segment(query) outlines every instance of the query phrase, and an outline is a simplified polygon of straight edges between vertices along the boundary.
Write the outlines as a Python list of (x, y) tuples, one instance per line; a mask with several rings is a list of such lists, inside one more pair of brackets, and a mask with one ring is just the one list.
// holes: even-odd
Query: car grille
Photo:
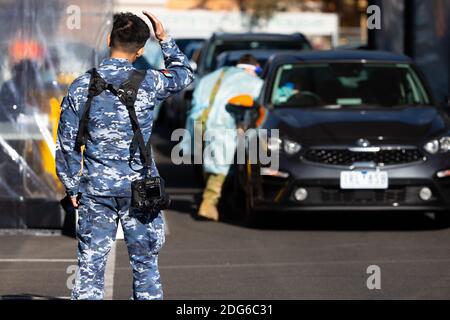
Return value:
[(352, 204), (379, 205), (397, 203), (406, 203), (407, 193), (405, 188), (398, 188), (396, 189), (380, 190), (374, 191), (370, 190), (366, 191), (362, 190), (348, 191), (350, 190), (327, 189), (323, 189), (321, 193), (322, 202), (328, 204)]
[(331, 165), (351, 166), (352, 164), (360, 162), (372, 162), (381, 166), (385, 166), (410, 163), (420, 161), (424, 159), (423, 153), (417, 149), (407, 149), (403, 148), (401, 149), (391, 149), (381, 150), (377, 152), (358, 152), (345, 149), (311, 149), (304, 155), (304, 159), (313, 162)]

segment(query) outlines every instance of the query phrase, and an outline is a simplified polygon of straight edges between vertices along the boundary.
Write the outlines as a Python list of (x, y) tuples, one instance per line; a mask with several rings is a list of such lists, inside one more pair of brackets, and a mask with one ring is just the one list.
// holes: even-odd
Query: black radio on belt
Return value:
[(157, 176), (134, 181), (132, 183), (132, 206), (139, 209), (153, 213), (159, 212), (160, 210), (167, 209), (170, 203), (170, 200), (168, 196), (165, 192), (164, 181), (161, 177)]

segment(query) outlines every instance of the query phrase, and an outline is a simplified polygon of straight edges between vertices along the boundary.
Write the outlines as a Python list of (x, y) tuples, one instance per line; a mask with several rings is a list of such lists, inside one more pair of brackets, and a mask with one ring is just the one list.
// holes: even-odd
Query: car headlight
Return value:
[(435, 153), (439, 152), (439, 142), (438, 140), (434, 140), (429, 142), (424, 146), (424, 148), (428, 153), (433, 154), (437, 154)]
[(433, 140), (427, 143), (424, 147), (424, 148), (428, 153), (433, 154), (437, 154), (438, 152), (442, 152), (442, 153), (450, 151), (450, 137), (441, 137), (443, 138)]
[(302, 147), (299, 143), (289, 140), (285, 139), (287, 140), (284, 140), (283, 148), (285, 152), (289, 155), (294, 155), (298, 153), (301, 149)]
[(302, 147), (299, 143), (286, 139), (282, 139), (270, 137), (268, 141), (268, 145), (267, 146), (269, 150), (274, 151), (280, 151), (282, 147), (284, 149), (283, 150), (286, 154), (290, 155), (294, 155), (299, 152), (302, 148)]

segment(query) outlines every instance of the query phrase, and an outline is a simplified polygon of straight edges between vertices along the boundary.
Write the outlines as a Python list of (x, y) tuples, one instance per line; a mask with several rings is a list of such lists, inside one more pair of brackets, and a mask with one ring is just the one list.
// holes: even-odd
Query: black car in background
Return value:
[(231, 195), (233, 202), (241, 201), (245, 219), (248, 224), (253, 223), (261, 210), (302, 212), (307, 211), (388, 211), (407, 212), (418, 211), (435, 212), (437, 217), (447, 221), (450, 204), (450, 123), (448, 106), (438, 106), (422, 74), (410, 59), (401, 55), (372, 51), (311, 51), (297, 54), (278, 55), (270, 60), (265, 70), (265, 83), (258, 103), (263, 106), (266, 114), (261, 129), (279, 129), (279, 137), (270, 139), (267, 148), (279, 152), (279, 167), (276, 171), (258, 163), (248, 163), (234, 167), (235, 191)]
[(216, 70), (217, 57), (222, 53), (226, 51), (247, 50), (293, 50), (298, 51), (312, 49), (311, 45), (307, 38), (302, 33), (288, 34), (254, 33), (214, 33), (210, 39), (206, 41), (201, 51), (200, 56), (198, 61), (197, 74), (201, 76)]
[(175, 40), (180, 50), (190, 59), (191, 59), (196, 51), (201, 48), (201, 47), (205, 41), (205, 39), (199, 38), (180, 38)]
[[(217, 69), (217, 57), (222, 53), (226, 51), (247, 50), (291, 50), (298, 51), (311, 49), (311, 44), (305, 36), (299, 33), (291, 34), (252, 33), (251, 33), (214, 33), (203, 45), (197, 57), (193, 62), (196, 67), (196, 82), (203, 76)], [(195, 86), (195, 82), (186, 89), (180, 93), (174, 96), (172, 102), (167, 110), (168, 122), (174, 127), (184, 127), (187, 113), (190, 110), (192, 97)]]

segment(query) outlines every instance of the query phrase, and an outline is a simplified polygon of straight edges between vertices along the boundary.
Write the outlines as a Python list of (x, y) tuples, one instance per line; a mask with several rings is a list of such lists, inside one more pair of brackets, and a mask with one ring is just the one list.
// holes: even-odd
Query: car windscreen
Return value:
[(338, 107), (361, 106), (381, 106), (388, 107), (410, 105), (429, 105), (431, 100), (420, 79), (410, 64), (378, 63), (360, 63), (342, 62), (340, 63), (323, 63), (287, 64), (280, 67), (277, 72), (272, 92), (271, 99), (272, 104), (279, 107), (308, 107), (321, 106)]
[(214, 70), (216, 67), (216, 62), (217, 56), (221, 53), (226, 51), (249, 50), (256, 49), (279, 50), (300, 50), (309, 49), (309, 44), (304, 41), (282, 40), (247, 40), (243, 41), (235, 40), (232, 41), (216, 40), (210, 47), (207, 53), (206, 62), (206, 70)]

